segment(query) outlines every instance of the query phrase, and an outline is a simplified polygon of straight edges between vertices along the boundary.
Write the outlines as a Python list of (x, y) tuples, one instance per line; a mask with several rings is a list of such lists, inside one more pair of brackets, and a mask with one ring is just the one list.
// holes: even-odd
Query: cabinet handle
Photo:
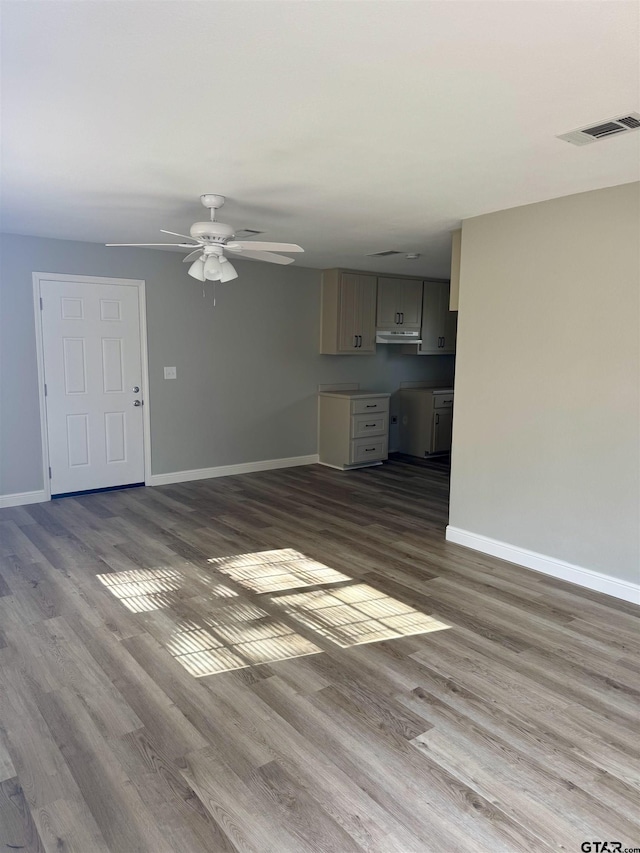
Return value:
[(366, 408), (377, 408), (377, 404), (368, 404), (367, 403)]
[(436, 413), (436, 417), (435, 421), (436, 425), (439, 425), (439, 415), (440, 414)]
[(358, 337), (358, 347), (361, 348), (362, 346), (362, 337), (360, 334)]
[(372, 424), (365, 424), (365, 428), (372, 428), (376, 426), (376, 424), (374, 423)]
[(373, 452), (377, 449), (374, 447), (370, 448), (366, 448), (365, 451), (366, 452)]
[(356, 335), (354, 335), (354, 348), (357, 348), (358, 344), (358, 336)]
[(402, 311), (400, 314), (400, 324), (404, 324), (404, 314)]
[(445, 348), (446, 339), (443, 335), (442, 342), (442, 347)]

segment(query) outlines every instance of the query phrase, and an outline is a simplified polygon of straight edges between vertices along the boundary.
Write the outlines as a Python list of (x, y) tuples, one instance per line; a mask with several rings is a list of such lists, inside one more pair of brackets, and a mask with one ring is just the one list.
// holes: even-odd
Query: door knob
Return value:
[(133, 405), (135, 406), (133, 407), (138, 407), (142, 405), (142, 402), (139, 400), (134, 400)]
[(139, 393), (140, 389), (139, 386), (135, 385), (132, 389), (133, 393)]

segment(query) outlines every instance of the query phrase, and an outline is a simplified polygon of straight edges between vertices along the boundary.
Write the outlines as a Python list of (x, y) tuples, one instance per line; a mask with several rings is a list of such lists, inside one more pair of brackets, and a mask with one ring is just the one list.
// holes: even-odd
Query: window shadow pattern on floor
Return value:
[(297, 625), (307, 634), (342, 648), (446, 629), (450, 626), (370, 586), (291, 549), (280, 549), (208, 559), (206, 568), (189, 567), (206, 586), (206, 595), (190, 595), (190, 574), (174, 567), (154, 567), (96, 575), (98, 579), (129, 611), (144, 620), (145, 627), (192, 676), (197, 677), (319, 653), (324, 649), (292, 627)]

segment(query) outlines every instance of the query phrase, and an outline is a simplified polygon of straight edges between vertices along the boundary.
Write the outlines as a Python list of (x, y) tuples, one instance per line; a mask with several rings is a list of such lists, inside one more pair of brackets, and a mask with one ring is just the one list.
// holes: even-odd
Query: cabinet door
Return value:
[(404, 279), (378, 278), (377, 313), (377, 328), (392, 328), (396, 326), (402, 326), (403, 328), (419, 330), (421, 325), (422, 299), (422, 282)]
[(360, 337), (357, 352), (361, 354), (371, 354), (376, 352), (375, 334), (376, 330), (376, 304), (377, 282), (374, 276), (359, 276), (359, 294), (358, 298), (359, 308), (357, 333)]
[(338, 350), (343, 353), (368, 354), (375, 352), (375, 325), (376, 281), (375, 277), (343, 273), (340, 280), (338, 315)]
[(401, 285), (404, 283), (400, 280), (387, 278), (378, 278), (377, 287), (377, 318), (376, 323), (378, 328), (391, 328), (400, 324), (400, 317), (402, 297), (401, 296)]
[(358, 337), (357, 328), (359, 324), (358, 307), (360, 288), (359, 277), (354, 275), (343, 274), (340, 280), (338, 314), (338, 349), (342, 352), (355, 351), (358, 347)]
[(444, 334), (444, 313), (443, 308), (444, 300), (448, 298), (448, 287), (447, 283), (425, 281), (424, 285), (421, 335), (422, 341), (419, 351), (424, 354), (442, 354), (442, 338)]
[(431, 446), (431, 453), (444, 452), (450, 452), (452, 441), (452, 409), (446, 409), (434, 412)]
[(401, 315), (401, 324), (403, 328), (419, 330), (421, 326), (423, 283), (419, 281), (406, 280), (401, 282), (400, 294), (401, 296), (400, 311)]
[(448, 310), (449, 307), (448, 302), (445, 306), (444, 316), (443, 345), (440, 351), (443, 354), (451, 354), (455, 353), (456, 349), (457, 321), (457, 312)]
[(445, 282), (438, 282), (424, 281), (424, 287), (421, 337), (423, 342), (419, 347), (419, 354), (450, 354), (455, 353), (457, 313), (449, 311), (449, 284)]

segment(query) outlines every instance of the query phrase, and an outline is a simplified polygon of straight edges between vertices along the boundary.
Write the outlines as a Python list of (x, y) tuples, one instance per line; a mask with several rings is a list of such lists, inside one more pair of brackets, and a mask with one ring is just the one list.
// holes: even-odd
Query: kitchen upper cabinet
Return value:
[(408, 330), (420, 330), (422, 305), (422, 282), (418, 280), (386, 278), (379, 277), (378, 281), (377, 294), (377, 317), (376, 324), (378, 329), (389, 329), (399, 326)]
[(422, 312), (421, 344), (417, 345), (417, 354), (433, 354), (438, 355), (455, 353), (457, 316), (455, 312), (449, 311), (449, 286), (448, 282), (425, 281), (424, 286)]
[(321, 341), (320, 352), (324, 354), (339, 354), (370, 355), (375, 353), (376, 293), (377, 280), (375, 276), (338, 270), (328, 270), (323, 272), (321, 318)]

